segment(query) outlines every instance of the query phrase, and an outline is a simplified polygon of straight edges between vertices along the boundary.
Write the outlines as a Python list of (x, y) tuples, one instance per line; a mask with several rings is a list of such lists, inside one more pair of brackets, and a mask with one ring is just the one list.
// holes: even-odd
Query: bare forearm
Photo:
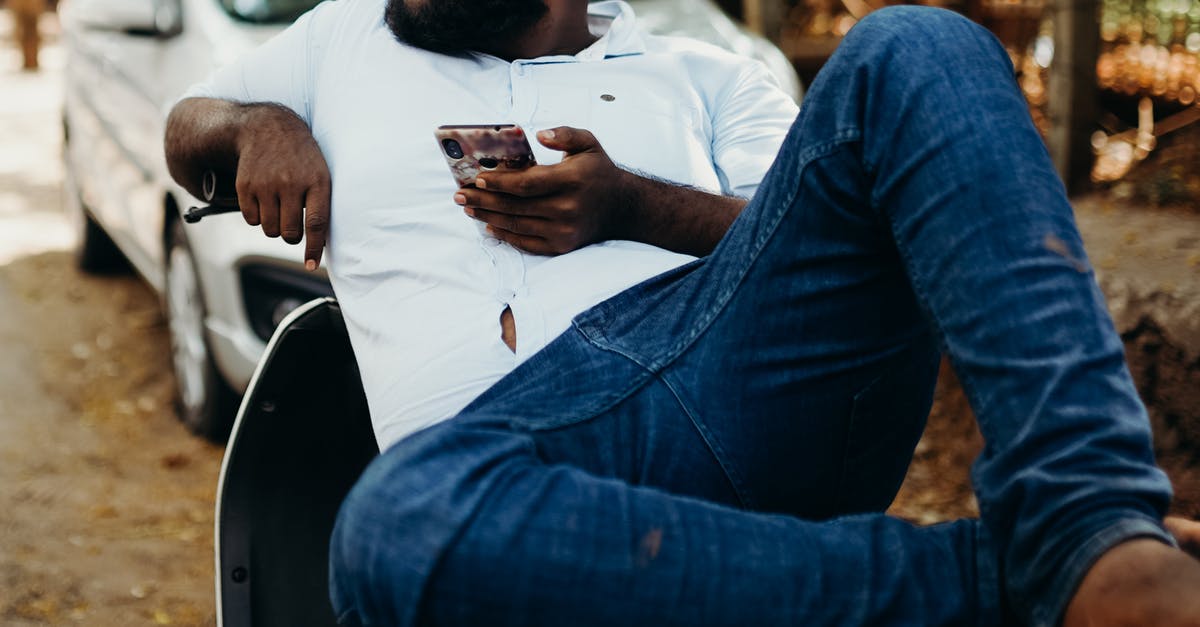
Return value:
[(330, 212), (331, 180), (327, 164), (305, 121), (288, 108), (272, 103), (241, 104), (220, 100), (197, 98), (180, 101), (168, 116), (164, 145), (169, 171), (176, 181), (196, 197), (203, 197), (203, 180), (205, 172), (212, 170), (217, 176), (217, 196), (236, 197), (244, 219), (249, 225), (261, 225), (264, 234), (295, 244), (305, 238), (305, 265), (312, 271), (319, 264), (326, 237)]
[(590, 131), (568, 127), (558, 127), (537, 132), (538, 139), (546, 148), (563, 151), (564, 159), (558, 164), (505, 172), (499, 169), (479, 174), (474, 186), (458, 190), (453, 197), (469, 216), (486, 224), (492, 235), (520, 249), (542, 255), (563, 254), (594, 243), (613, 239), (638, 241), (681, 253), (703, 256), (711, 252), (746, 204), (743, 199), (718, 195), (658, 180), (616, 166)]
[(164, 141), (164, 148), (169, 172), (176, 181), (196, 197), (201, 197), (201, 181), (205, 171), (212, 170), (217, 174), (220, 181), (232, 181), (238, 165), (238, 136), (245, 123), (245, 106), (222, 100), (203, 98), (189, 98), (179, 102), (172, 110), (167, 120)]
[(270, 103), (257, 103), (243, 104), (219, 99), (189, 98), (177, 103), (168, 117), (164, 140), (164, 147), (169, 172), (176, 181), (196, 197), (201, 197), (201, 183), (204, 173), (209, 170), (217, 174), (220, 194), (226, 196), (234, 195), (234, 183), (245, 134), (265, 125), (280, 125), (307, 132), (306, 124), (291, 111), (282, 106)]
[(618, 233), (618, 238), (643, 242), (677, 252), (699, 256), (707, 255), (712, 251), (747, 203), (745, 199), (719, 195), (646, 177), (629, 171), (622, 186), (628, 193), (627, 205), (622, 228)]

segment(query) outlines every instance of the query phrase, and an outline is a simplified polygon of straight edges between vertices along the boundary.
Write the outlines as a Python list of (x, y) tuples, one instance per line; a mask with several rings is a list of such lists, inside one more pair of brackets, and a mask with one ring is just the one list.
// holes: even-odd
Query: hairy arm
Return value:
[(243, 104), (211, 98), (187, 98), (177, 104), (167, 119), (164, 146), (169, 172), (177, 182), (195, 196), (202, 197), (201, 185), (204, 173), (211, 170), (216, 174), (219, 195), (236, 194), (243, 217), (249, 225), (261, 225), (264, 234), (295, 244), (305, 239), (305, 264), (310, 271), (318, 266), (327, 235), (331, 189), (328, 167), (307, 125), (287, 107), (269, 103)]
[(628, 219), (623, 221), (624, 228), (617, 231), (612, 239), (624, 239), (643, 242), (677, 252), (700, 256), (710, 254), (747, 203), (747, 199), (721, 195), (665, 181), (637, 172), (627, 172), (624, 186), (632, 198)]
[[(164, 148), (169, 172), (174, 179), (195, 197), (202, 198), (201, 181), (206, 171), (212, 170), (220, 183), (232, 182), (236, 173), (238, 158), (238, 135), (245, 122), (248, 107), (227, 101), (205, 98), (188, 98), (178, 103), (172, 110), (167, 120), (164, 141)], [(224, 191), (233, 192), (232, 184)]]
[(538, 254), (560, 254), (600, 241), (619, 239), (637, 241), (700, 257), (711, 252), (747, 202), (743, 199), (719, 195), (651, 178), (616, 167), (590, 131), (565, 127), (538, 132), (538, 140), (547, 147), (567, 153), (561, 163), (514, 172), (492, 171), (478, 177), (475, 188), (459, 189), (454, 198), (472, 218), (485, 222), (493, 235), (521, 249)]

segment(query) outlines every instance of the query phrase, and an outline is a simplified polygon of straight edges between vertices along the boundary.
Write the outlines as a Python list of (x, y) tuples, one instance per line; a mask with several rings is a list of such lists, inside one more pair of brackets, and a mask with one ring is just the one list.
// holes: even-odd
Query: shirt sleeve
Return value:
[(316, 83), (317, 62), (324, 47), (328, 44), (327, 38), (334, 5), (347, 3), (326, 1), (304, 14), (286, 29), (258, 47), (217, 70), (204, 81), (189, 88), (181, 98), (197, 97), (214, 98), (244, 103), (259, 102), (271, 102), (286, 106), (311, 125), (313, 87)]
[(745, 198), (752, 197), (775, 158), (798, 113), (798, 106), (777, 84), (766, 68), (761, 63), (755, 62), (746, 65), (732, 86), (726, 90), (714, 111), (712, 151), (714, 164), (724, 193)]

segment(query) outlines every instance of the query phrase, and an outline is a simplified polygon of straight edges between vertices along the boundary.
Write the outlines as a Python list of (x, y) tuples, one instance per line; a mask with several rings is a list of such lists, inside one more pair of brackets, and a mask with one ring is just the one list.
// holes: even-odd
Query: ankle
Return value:
[[(1159, 541), (1145, 538), (1122, 543), (1101, 556), (1087, 573), (1069, 604), (1063, 619), (1064, 627), (1101, 625), (1200, 624), (1200, 603), (1196, 592), (1200, 587), (1200, 563), (1181, 552)], [(1190, 622), (1178, 622), (1180, 617), (1193, 617)]]

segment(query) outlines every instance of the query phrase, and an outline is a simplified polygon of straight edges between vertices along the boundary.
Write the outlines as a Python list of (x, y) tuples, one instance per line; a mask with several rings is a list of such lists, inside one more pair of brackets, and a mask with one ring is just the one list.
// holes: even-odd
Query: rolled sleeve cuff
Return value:
[(1163, 527), (1160, 522), (1148, 517), (1126, 515), (1125, 517), (1104, 523), (1084, 541), (1065, 564), (1061, 576), (1056, 579), (1047, 593), (1033, 608), (1033, 625), (1038, 626), (1052, 627), (1060, 623), (1068, 605), (1086, 574), (1102, 555), (1117, 545), (1136, 538), (1147, 538), (1156, 539), (1170, 546), (1178, 548), (1176, 541)]

